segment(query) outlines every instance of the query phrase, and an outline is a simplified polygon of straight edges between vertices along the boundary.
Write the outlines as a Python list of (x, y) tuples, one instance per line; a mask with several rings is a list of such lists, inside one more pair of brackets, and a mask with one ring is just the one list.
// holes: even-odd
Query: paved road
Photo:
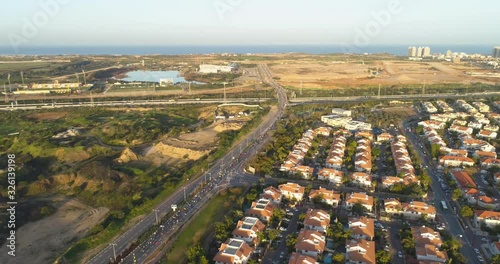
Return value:
[[(180, 188), (172, 195), (160, 204), (149, 214), (137, 224), (116, 239), (90, 260), (88, 263), (108, 263), (113, 261), (114, 255), (118, 255), (129, 248), (132, 243), (142, 234), (156, 224), (156, 213), (161, 220), (171, 209), (171, 206), (179, 204), (191, 196), (195, 197), (199, 193), (198, 188), (208, 181), (214, 181), (215, 177), (220, 177), (219, 180), (215, 180), (214, 186), (242, 183), (241, 176), (241, 171), (244, 165), (262, 146), (264, 142), (264, 138), (268, 131), (274, 127), (277, 121), (283, 114), (287, 99), (284, 90), (273, 79), (266, 65), (259, 65), (264, 81), (274, 87), (279, 101), (278, 105), (278, 109), (274, 108), (264, 119), (262, 123), (252, 132), (248, 135), (222, 158), (217, 161), (206, 173), (197, 179), (193, 179)], [(148, 245), (140, 245), (141, 251), (134, 251), (134, 253), (126, 257), (126, 263), (131, 263), (144, 261), (149, 258), (150, 253), (155, 252), (161, 242), (150, 238), (147, 242), (156, 242)], [(201, 200), (188, 201), (193, 204), (192, 210), (186, 210), (186, 214), (182, 215), (183, 219), (187, 219), (193, 216), (197, 211), (209, 199), (202, 199), (212, 193), (208, 190), (200, 194)], [(176, 226), (166, 231), (161, 230), (163, 241), (167, 240), (179, 226)], [(248, 152), (245, 151), (249, 148)]]
[(103, 101), (64, 103), (59, 102), (35, 104), (16, 104), (12, 101), (11, 105), (0, 105), (0, 110), (6, 111), (25, 110), (47, 109), (62, 108), (87, 107), (100, 107), (131, 106), (143, 106), (166, 105), (198, 104), (216, 104), (249, 103), (267, 102), (270, 99), (264, 98), (241, 98), (239, 99), (220, 100), (214, 99), (190, 99), (168, 100), (141, 100), (119, 101)]
[(424, 150), (420, 146), (420, 141), (415, 134), (409, 132), (408, 129), (411, 123), (403, 122), (403, 128), (406, 136), (413, 146), (425, 166), (427, 166), (427, 173), (431, 176), (432, 180), (431, 188), (433, 193), (433, 201), (438, 213), (443, 216), (447, 223), (447, 227), (452, 235), (462, 242), (463, 246), (460, 251), (466, 257), (466, 263), (480, 263), (475, 252), (474, 252), (473, 248), (479, 248), (480, 244), (476, 244), (477, 239), (473, 233), (469, 228), (464, 229), (458, 220), (459, 216), (453, 212), (453, 209), (450, 205), (447, 211), (442, 209), (441, 201), (447, 201), (448, 206), (449, 205), (450, 197), (446, 195), (439, 185), (434, 166), (435, 165), (428, 155), (424, 155)]
[(290, 99), (290, 103), (308, 103), (331, 102), (354, 101), (381, 100), (398, 100), (405, 99), (403, 100), (416, 99), (438, 99), (459, 98), (484, 97), (499, 95), (500, 92), (487, 92), (485, 93), (478, 93), (456, 94), (445, 93), (441, 94), (432, 94), (400, 95), (386, 95), (378, 97), (379, 96), (361, 96), (339, 97), (312, 97), (296, 98)]

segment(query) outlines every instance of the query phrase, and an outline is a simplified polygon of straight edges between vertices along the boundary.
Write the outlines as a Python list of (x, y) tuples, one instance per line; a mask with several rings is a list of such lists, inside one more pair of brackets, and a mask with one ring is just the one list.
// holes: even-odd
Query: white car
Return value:
[(484, 260), (482, 256), (480, 255), (477, 256), (477, 257), (480, 262), (484, 262)]
[(399, 258), (403, 258), (402, 252), (400, 251), (398, 251), (398, 256)]
[(480, 254), (479, 250), (476, 248), (474, 248), (474, 252), (477, 254)]

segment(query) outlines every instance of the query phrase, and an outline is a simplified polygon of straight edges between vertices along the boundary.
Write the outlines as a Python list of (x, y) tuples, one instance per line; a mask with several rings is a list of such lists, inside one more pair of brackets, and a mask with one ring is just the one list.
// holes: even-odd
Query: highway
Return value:
[[(215, 192), (218, 187), (223, 186), (244, 184), (246, 180), (241, 178), (243, 167), (264, 144), (267, 136), (267, 132), (275, 126), (277, 120), (282, 117), (287, 99), (284, 90), (273, 79), (266, 65), (259, 65), (264, 80), (275, 88), (278, 99), (278, 108), (273, 108), (258, 127), (250, 133), (220, 159), (206, 172), (199, 178), (189, 180), (171, 196), (162, 202), (150, 213), (139, 222), (113, 241), (87, 262), (92, 264), (113, 263), (114, 258), (127, 250), (138, 237), (156, 224), (156, 213), (159, 220), (172, 210), (172, 205), (178, 205), (186, 200), (188, 208), (181, 213), (174, 215), (179, 220), (179, 224), (169, 219), (163, 223), (163, 228), (158, 225), (159, 230), (144, 243), (138, 246), (132, 253), (125, 257), (123, 263), (143, 263), (166, 241), (171, 237), (180, 226), (181, 222), (192, 217)], [(161, 254), (157, 254), (150, 263), (158, 260)], [(249, 177), (254, 182), (259, 181), (254, 177)], [(194, 201), (192, 198), (188, 201), (188, 197), (194, 197)]]
[(445, 194), (445, 193), (441, 188), (438, 182), (438, 178), (436, 173), (434, 170), (435, 164), (424, 151), (424, 147), (420, 147), (421, 142), (414, 133), (409, 132), (412, 122), (403, 122), (403, 128), (406, 136), (413, 146), (423, 163), (428, 173), (431, 177), (432, 181), (431, 187), (433, 196), (433, 202), (439, 215), (443, 216), (447, 223), (447, 227), (450, 233), (462, 243), (463, 245), (461, 252), (466, 259), (466, 263), (482, 263), (477, 259), (477, 255), (473, 250), (473, 248), (480, 248), (480, 244), (478, 244), (479, 238), (472, 232), (470, 228), (465, 229), (458, 221), (459, 217), (458, 213), (454, 213), (453, 207), (449, 206), (448, 210), (442, 210), (441, 201), (445, 201), (448, 205), (450, 204), (451, 196)]
[(423, 99), (446, 99), (463, 98), (480, 97), (495, 96), (500, 95), (500, 92), (487, 92), (483, 93), (478, 93), (456, 94), (447, 93), (437, 94), (429, 94), (395, 95), (371, 96), (360, 96), (338, 97), (310, 97), (296, 98), (290, 99), (290, 103), (310, 103), (333, 102), (343, 102), (341, 101), (356, 102), (374, 100), (400, 100)]
[(232, 99), (228, 100), (218, 99), (190, 99), (168, 100), (141, 100), (119, 101), (103, 101), (85, 102), (61, 103), (55, 102), (51, 103), (29, 104), (16, 104), (12, 102), (11, 105), (0, 105), (0, 110), (6, 111), (25, 110), (50, 109), (58, 108), (91, 107), (103, 107), (138, 106), (172, 105), (193, 104), (222, 104), (245, 103), (259, 103), (268, 101), (271, 98), (241, 98), (239, 99)]

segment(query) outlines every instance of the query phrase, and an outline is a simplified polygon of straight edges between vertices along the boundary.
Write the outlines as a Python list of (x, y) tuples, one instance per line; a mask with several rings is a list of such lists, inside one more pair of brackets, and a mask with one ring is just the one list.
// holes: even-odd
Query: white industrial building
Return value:
[(225, 66), (217, 65), (204, 64), (200, 65), (199, 72), (200, 73), (206, 73), (204, 74), (213, 73), (228, 73), (233, 72), (237, 70), (237, 65), (233, 63)]

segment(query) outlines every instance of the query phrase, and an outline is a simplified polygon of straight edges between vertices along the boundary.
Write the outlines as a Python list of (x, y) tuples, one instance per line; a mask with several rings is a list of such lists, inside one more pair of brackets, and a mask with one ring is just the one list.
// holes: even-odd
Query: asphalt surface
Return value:
[[(263, 80), (275, 88), (278, 99), (278, 109), (273, 109), (264, 119), (262, 123), (243, 140), (229, 151), (225, 156), (217, 161), (204, 175), (188, 182), (160, 204), (149, 214), (138, 223), (108, 245), (94, 257), (87, 262), (92, 264), (103, 263), (112, 263), (115, 258), (130, 247), (135, 240), (142, 234), (153, 226), (157, 224), (156, 215), (161, 219), (172, 210), (172, 206), (186, 202), (186, 211), (182, 206), (182, 212), (177, 211), (175, 215), (161, 224), (153, 235), (140, 245), (130, 254), (124, 257), (123, 263), (145, 263), (161, 244), (170, 239), (183, 222), (192, 217), (214, 193), (217, 187), (244, 184), (250, 182), (258, 182), (257, 177), (243, 177), (243, 167), (263, 145), (267, 140), (267, 132), (275, 126), (277, 120), (282, 117), (287, 100), (285, 92), (273, 79), (266, 65), (259, 65)], [(159, 259), (158, 256), (146, 263), (153, 263)], [(189, 201), (188, 197), (195, 197)], [(203, 188), (200, 193), (199, 188)]]
[[(446, 226), (449, 232), (462, 243), (461, 253), (463, 254), (466, 259), (466, 263), (482, 263), (477, 259), (477, 255), (473, 249), (476, 248), (480, 248), (482, 237), (474, 234), (470, 227), (464, 228), (459, 221), (459, 215), (455, 213), (452, 206), (450, 206), (451, 197), (442, 190), (438, 182), (437, 174), (434, 168), (436, 164), (432, 161), (428, 155), (424, 154), (424, 149), (420, 145), (421, 141), (415, 134), (408, 131), (410, 124), (404, 121), (403, 125), (404, 131), (407, 138), (411, 143), (425, 166), (428, 173), (432, 177), (432, 182), (431, 186), (433, 197), (431, 198), (436, 208), (438, 214), (444, 218), (446, 222)], [(442, 210), (441, 201), (446, 201), (449, 210)]]
[(119, 101), (105, 100), (107, 101), (81, 102), (56, 102), (33, 104), (20, 104), (12, 103), (9, 105), (0, 105), (0, 110), (5, 111), (28, 110), (62, 108), (95, 107), (104, 107), (127, 106), (144, 106), (167, 105), (197, 104), (219, 104), (242, 103), (255, 103), (264, 102), (268, 100), (267, 98), (241, 98), (239, 99), (229, 99), (225, 100), (207, 99), (190, 99), (168, 100), (141, 100)]

